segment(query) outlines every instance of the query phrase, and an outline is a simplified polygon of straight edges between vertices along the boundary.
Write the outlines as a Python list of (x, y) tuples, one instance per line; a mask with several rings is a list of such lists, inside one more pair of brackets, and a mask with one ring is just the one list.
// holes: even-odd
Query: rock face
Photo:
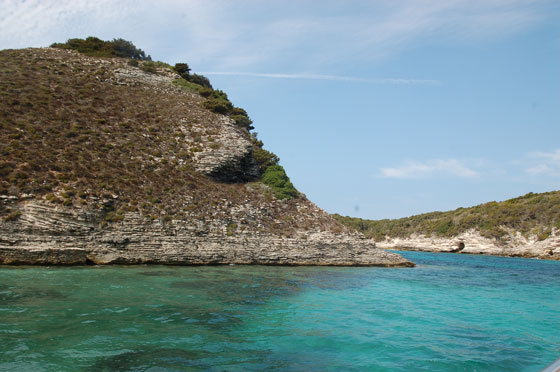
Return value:
[(149, 220), (135, 212), (126, 214), (121, 222), (100, 227), (101, 214), (94, 212), (33, 201), (19, 203), (21, 214), (16, 221), (1, 222), (0, 227), (0, 264), (47, 264), (62, 265), (85, 264), (138, 264), (142, 263), (199, 265), (204, 264), (317, 265), (410, 267), (415, 265), (396, 254), (377, 249), (372, 241), (347, 234), (335, 234), (327, 232), (302, 231), (295, 237), (281, 237), (265, 232), (246, 231), (234, 234), (227, 230), (227, 226), (211, 225), (201, 219), (197, 225), (184, 221), (171, 221)]
[(344, 265), (391, 266), (414, 266), (401, 256), (378, 249), (373, 242), (346, 228), (301, 195), (291, 200), (278, 200), (269, 187), (259, 181), (259, 168), (253, 155), (255, 138), (232, 118), (207, 109), (200, 88), (182, 80), (172, 69), (162, 65), (150, 73), (129, 64), (126, 59), (88, 57), (69, 50), (45, 48), (0, 52), (2, 67), (0, 83), (9, 97), (0, 101), (4, 122), (0, 123), (0, 150), (8, 156), (0, 161), (0, 264), (133, 264), (137, 263), (188, 264)]
[(203, 147), (201, 151), (195, 154), (195, 169), (200, 172), (207, 175), (216, 180), (222, 182), (241, 182), (259, 179), (259, 174), (258, 167), (252, 155), (252, 145), (246, 136), (241, 135), (235, 125), (232, 119), (223, 116), (218, 134), (214, 138), (214, 146), (210, 147)]
[(472, 230), (452, 238), (430, 237), (415, 234), (405, 238), (389, 238), (384, 241), (376, 243), (378, 247), (388, 249), (413, 250), (417, 251), (440, 252), (462, 253), (469, 254), (482, 254), (515, 257), (537, 258), (541, 259), (560, 260), (560, 235), (554, 233), (548, 238), (539, 242), (536, 237), (527, 238), (519, 233), (511, 231), (507, 240), (501, 241), (484, 237), (474, 230)]
[[(194, 166), (197, 171), (221, 182), (242, 182), (256, 180), (259, 176), (258, 167), (252, 156), (252, 144), (249, 137), (244, 133), (240, 132), (231, 118), (224, 116), (216, 115), (216, 119), (210, 121), (206, 120), (195, 123), (188, 123), (184, 120), (180, 125), (187, 141), (195, 142), (191, 133), (197, 133), (198, 152), (194, 155)], [(160, 69), (157, 74), (145, 73), (138, 69), (127, 65), (121, 64), (118, 69), (114, 70), (113, 75), (106, 80), (110, 83), (119, 85), (136, 86), (148, 86), (153, 89), (165, 91), (173, 87), (172, 82), (181, 76), (165, 69)], [(192, 98), (197, 99), (194, 93)]]

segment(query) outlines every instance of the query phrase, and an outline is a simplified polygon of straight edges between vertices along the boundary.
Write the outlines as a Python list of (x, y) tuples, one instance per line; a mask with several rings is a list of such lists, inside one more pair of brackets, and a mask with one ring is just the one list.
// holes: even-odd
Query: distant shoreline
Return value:
[[(452, 253), (472, 255), (483, 255), (537, 259), (545, 260), (560, 261), (560, 252), (554, 248), (559, 246), (556, 241), (549, 244), (540, 243), (542, 244), (521, 244), (516, 246), (495, 244), (497, 243), (489, 239), (484, 239), (479, 236), (475, 238), (471, 237), (441, 238), (429, 238), (416, 236), (412, 238), (402, 238), (390, 239), (380, 242), (376, 242), (377, 247), (383, 249), (403, 251), (414, 251), (440, 253)], [(458, 244), (462, 244), (461, 248)]]

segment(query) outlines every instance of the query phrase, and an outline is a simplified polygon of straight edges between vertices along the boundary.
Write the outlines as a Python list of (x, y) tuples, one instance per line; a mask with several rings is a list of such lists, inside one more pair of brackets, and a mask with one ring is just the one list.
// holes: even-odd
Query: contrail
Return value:
[(375, 79), (370, 79), (346, 76), (315, 74), (294, 74), (272, 73), (239, 72), (211, 71), (213, 72), (200, 72), (204, 75), (219, 75), (238, 76), (259, 77), (263, 78), (286, 79), (324, 80), (337, 81), (357, 82), (360, 83), (381, 84), (404, 85), (441, 85), (440, 80), (424, 79), (389, 78)]

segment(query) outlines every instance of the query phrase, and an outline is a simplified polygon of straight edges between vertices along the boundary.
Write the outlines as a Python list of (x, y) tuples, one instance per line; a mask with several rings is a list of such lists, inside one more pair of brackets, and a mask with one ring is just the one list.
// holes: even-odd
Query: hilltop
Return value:
[(382, 251), (322, 211), (294, 188), (277, 156), (263, 148), (263, 143), (251, 132), (253, 125), (246, 111), (233, 105), (224, 92), (214, 89), (206, 77), (191, 73), (187, 63), (171, 65), (154, 61), (131, 43), (118, 38), (110, 42), (89, 38), (75, 39), (47, 48), (0, 51), (0, 152), (0, 263), (129, 263), (216, 264), (240, 263), (407, 266), (412, 264), (397, 255)]
[(378, 246), (406, 249), (436, 251), (459, 251), (467, 253), (484, 253), (513, 256), (536, 257), (550, 259), (560, 259), (560, 190), (544, 193), (532, 193), (519, 197), (500, 202), (491, 202), (468, 208), (459, 208), (453, 211), (428, 213), (399, 219), (370, 220), (332, 215), (338, 221), (363, 233), (378, 242)]

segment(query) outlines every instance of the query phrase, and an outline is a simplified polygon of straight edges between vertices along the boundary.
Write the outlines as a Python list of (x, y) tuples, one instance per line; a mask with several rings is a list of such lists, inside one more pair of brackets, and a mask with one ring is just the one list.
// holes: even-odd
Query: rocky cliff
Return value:
[[(122, 221), (99, 228), (99, 221), (103, 219), (101, 214), (89, 210), (63, 207), (35, 201), (29, 201), (17, 204), (22, 213), (17, 221), (7, 222), (0, 225), (0, 263), (7, 264), (129, 264), (147, 263), (170, 264), (252, 264), (275, 265), (331, 265), (354, 266), (413, 266), (410, 262), (395, 254), (376, 249), (368, 240), (342, 233), (336, 234), (327, 230), (302, 230), (290, 237), (265, 231), (256, 231), (247, 229), (235, 230), (217, 219), (172, 220), (168, 221), (150, 220), (136, 212), (126, 213)], [(302, 210), (302, 219), (309, 219), (315, 213), (324, 213), (307, 202), (296, 202), (299, 209), (312, 208), (309, 214)], [(243, 219), (231, 219), (239, 224)]]
[(259, 181), (265, 166), (255, 155), (260, 143), (230, 112), (224, 114), (208, 109), (208, 96), (227, 97), (223, 92), (210, 90), (185, 81), (169, 65), (131, 61), (127, 59), (89, 57), (71, 50), (43, 48), (0, 51), (1, 74), (0, 150), (3, 154), (0, 170), (0, 264), (106, 264), (110, 263), (334, 265), (414, 266), (400, 256), (376, 248), (374, 243), (337, 222), (301, 195), (291, 198), (277, 198), (274, 188)]

